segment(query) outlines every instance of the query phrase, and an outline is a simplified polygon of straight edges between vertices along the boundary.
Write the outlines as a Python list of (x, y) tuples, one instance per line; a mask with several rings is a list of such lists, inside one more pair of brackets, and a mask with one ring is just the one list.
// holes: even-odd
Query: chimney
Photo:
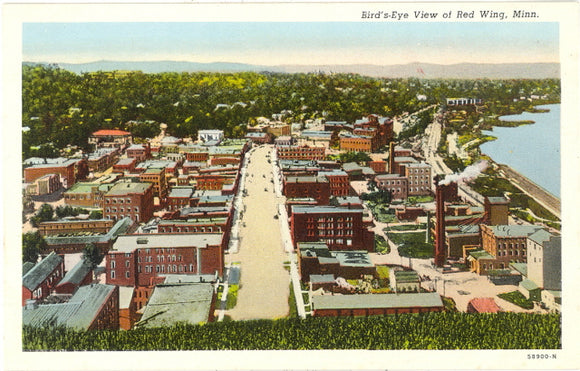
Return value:
[(435, 264), (438, 268), (444, 265), (446, 259), (445, 238), (445, 209), (444, 211), (445, 195), (448, 187), (455, 183), (451, 183), (448, 185), (444, 185), (440, 184), (440, 177), (438, 174), (434, 179), (436, 190), (436, 214), (435, 237), (435, 244), (434, 248)]

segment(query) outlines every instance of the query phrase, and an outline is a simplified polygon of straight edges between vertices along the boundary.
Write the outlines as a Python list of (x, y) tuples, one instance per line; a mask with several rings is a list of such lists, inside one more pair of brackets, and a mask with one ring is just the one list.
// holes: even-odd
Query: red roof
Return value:
[(479, 313), (496, 313), (501, 311), (501, 309), (495, 302), (493, 298), (474, 298), (468, 303)]
[(93, 133), (92, 136), (122, 136), (131, 135), (131, 133), (126, 131), (120, 130), (113, 130), (115, 129), (110, 130), (104, 129), (106, 130), (100, 130), (96, 132)]

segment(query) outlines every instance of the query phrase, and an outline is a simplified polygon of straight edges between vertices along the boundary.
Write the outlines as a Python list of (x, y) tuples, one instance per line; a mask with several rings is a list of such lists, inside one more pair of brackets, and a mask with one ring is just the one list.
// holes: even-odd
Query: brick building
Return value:
[(110, 183), (86, 183), (77, 183), (63, 194), (65, 205), (73, 207), (92, 208), (98, 208), (102, 209), (104, 205), (104, 195), (115, 185)]
[(479, 274), (486, 275), (489, 271), (509, 268), (510, 263), (527, 263), (527, 249), (528, 237), (543, 228), (539, 226), (531, 225), (506, 225), (488, 226), (480, 223), (481, 243), (482, 250), (469, 251), (467, 259), (470, 263), (471, 269)]
[(167, 197), (168, 192), (168, 188), (166, 175), (165, 168), (149, 168), (139, 175), (140, 181), (144, 183), (153, 183), (153, 196), (158, 197), (163, 200)]
[(170, 273), (197, 274), (214, 274), (223, 275), (224, 261), (224, 236), (221, 232), (211, 234), (156, 234), (120, 236), (106, 256), (106, 283), (124, 286), (149, 286), (156, 277)]
[(288, 198), (312, 198), (316, 199), (319, 205), (328, 205), (330, 198), (330, 184), (327, 178), (319, 176), (317, 177), (293, 177), (289, 176), (284, 178), (283, 189), (284, 195)]
[(166, 206), (167, 210), (171, 211), (175, 211), (185, 207), (193, 206), (192, 203), (193, 196), (195, 191), (195, 187), (173, 187), (167, 198)]
[(90, 267), (90, 265), (85, 263), (85, 262), (82, 258), (72, 269), (65, 274), (61, 281), (57, 284), (55, 288), (55, 292), (59, 294), (74, 294), (77, 289), (81, 286), (88, 285), (92, 283), (93, 279), (93, 271)]
[(248, 132), (245, 137), (245, 139), (249, 140), (256, 144), (263, 144), (272, 143), (273, 139), (273, 138), (272, 134), (263, 132)]
[(336, 171), (322, 172), (318, 172), (319, 176), (323, 176), (327, 178), (329, 183), (330, 189), (330, 194), (333, 196), (348, 196), (351, 192), (351, 188), (348, 175), (347, 173), (341, 170), (334, 170)]
[(369, 153), (373, 152), (373, 138), (369, 137), (352, 134), (346, 133), (341, 133), (339, 141), (340, 145), (340, 150), (343, 151), (364, 152)]
[(134, 144), (127, 148), (126, 153), (127, 157), (135, 159), (137, 163), (142, 162), (150, 158), (151, 158), (151, 148), (149, 143), (144, 144)]
[(393, 199), (406, 199), (408, 196), (408, 191), (409, 187), (407, 178), (398, 174), (384, 174), (375, 176), (375, 181), (378, 189), (389, 191), (391, 194)]
[(113, 166), (113, 172), (118, 173), (134, 173), (137, 162), (137, 158), (123, 158), (125, 159), (121, 159), (114, 165)]
[(431, 193), (432, 178), (431, 173), (431, 166), (425, 163), (408, 163), (405, 167), (405, 176), (408, 180), (408, 196), (421, 196), (430, 195)]
[(278, 159), (283, 160), (324, 160), (326, 151), (326, 148), (322, 146), (291, 145), (289, 146), (278, 146), (276, 147)]
[(69, 188), (75, 184), (76, 182), (86, 178), (88, 174), (88, 165), (86, 159), (67, 159), (62, 158), (48, 161), (47, 163), (35, 164), (24, 169), (24, 183), (31, 183), (44, 176), (51, 174), (58, 174), (64, 188)]
[(51, 253), (35, 265), (22, 276), (22, 305), (26, 304), (27, 300), (41, 300), (49, 296), (54, 288), (63, 277), (64, 275), (64, 258), (53, 252)]
[(94, 172), (102, 172), (113, 166), (118, 160), (119, 156), (119, 150), (116, 148), (99, 148), (94, 152), (88, 155), (87, 160), (89, 171)]
[(300, 242), (326, 242), (330, 250), (363, 250), (371, 252), (374, 251), (374, 232), (367, 229), (363, 221), (363, 209), (350, 209), (341, 207), (323, 206), (310, 207), (306, 206), (293, 206), (291, 210), (290, 223), (290, 229), (295, 247)]
[(37, 179), (31, 184), (26, 187), (26, 194), (34, 196), (38, 196), (42, 195), (51, 194), (59, 190), (62, 186), (59, 174), (47, 174)]
[(73, 220), (49, 221), (40, 223), (38, 227), (38, 232), (43, 236), (70, 234), (81, 232), (106, 233), (113, 227), (114, 223), (112, 220), (102, 219), (89, 219), (85, 220)]
[(35, 327), (46, 327), (51, 326), (72, 328), (78, 331), (99, 330), (119, 330), (119, 289), (117, 286), (98, 284), (93, 284), (80, 287), (67, 303), (51, 304), (41, 305), (37, 306), (33, 305), (24, 308), (22, 317), (23, 325)]
[(153, 199), (153, 185), (150, 183), (116, 183), (104, 196), (103, 217), (107, 219), (119, 220), (125, 217), (129, 217), (134, 221), (138, 223), (143, 222), (147, 222), (153, 215), (154, 200)]
[(369, 161), (368, 164), (369, 167), (375, 171), (375, 173), (380, 174), (387, 173), (387, 162), (385, 161)]

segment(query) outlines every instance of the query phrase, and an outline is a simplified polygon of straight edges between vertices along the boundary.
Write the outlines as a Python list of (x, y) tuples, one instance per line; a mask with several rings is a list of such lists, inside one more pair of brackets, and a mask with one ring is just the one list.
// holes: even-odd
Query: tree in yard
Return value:
[(23, 263), (28, 262), (36, 263), (38, 259), (40, 253), (47, 248), (47, 244), (43, 237), (37, 232), (28, 232), (23, 234), (22, 243), (22, 257)]
[(31, 218), (31, 222), (33, 226), (38, 227), (38, 224), (45, 221), (49, 221), (53, 219), (54, 215), (54, 209), (51, 205), (47, 204), (43, 204), (35, 216)]
[(377, 189), (377, 184), (375, 180), (373, 179), (372, 179), (367, 182), (367, 190), (370, 192), (375, 192)]
[(90, 243), (85, 246), (83, 252), (82, 259), (84, 260), (85, 264), (87, 264), (93, 269), (97, 267), (100, 264), (104, 257), (94, 243)]

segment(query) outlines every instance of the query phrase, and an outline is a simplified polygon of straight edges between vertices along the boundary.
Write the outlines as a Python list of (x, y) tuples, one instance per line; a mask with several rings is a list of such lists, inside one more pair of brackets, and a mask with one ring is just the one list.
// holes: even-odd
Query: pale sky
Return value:
[(383, 22), (288, 22), (268, 23), (264, 22), (224, 23), (216, 22), (168, 23), (27, 23), (23, 24), (23, 61), (75, 63), (103, 60), (130, 61), (147, 61), (166, 60), (200, 62), (231, 62), (270, 65), (293, 64), (377, 64), (384, 65), (416, 62), (448, 64), (467, 62), (478, 63), (510, 63), (559, 62), (559, 40), (558, 23), (526, 22), (451, 23)]

